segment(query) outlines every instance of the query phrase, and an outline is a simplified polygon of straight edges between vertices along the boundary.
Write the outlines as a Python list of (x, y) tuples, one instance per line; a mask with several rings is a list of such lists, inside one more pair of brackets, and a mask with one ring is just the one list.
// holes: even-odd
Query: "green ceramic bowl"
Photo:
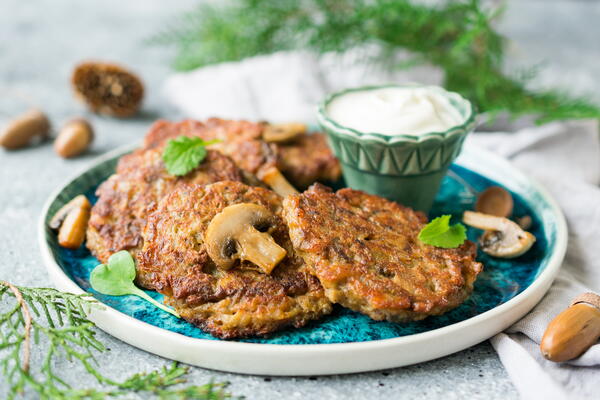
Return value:
[[(441, 181), (450, 165), (460, 153), (465, 137), (474, 130), (476, 123), (476, 113), (472, 104), (457, 93), (449, 92), (439, 87), (418, 85), (382, 85), (348, 89), (328, 96), (318, 107), (318, 121), (328, 135), (330, 145), (341, 163), (346, 184), (350, 187), (388, 198), (421, 211), (428, 212), (439, 189)], [(439, 93), (446, 97), (464, 119), (464, 123), (443, 132), (433, 132), (417, 136), (413, 135), (387, 135), (374, 132), (361, 132), (341, 125), (330, 119), (327, 113), (328, 106), (332, 100), (349, 92), (377, 89), (387, 87), (426, 87)]]

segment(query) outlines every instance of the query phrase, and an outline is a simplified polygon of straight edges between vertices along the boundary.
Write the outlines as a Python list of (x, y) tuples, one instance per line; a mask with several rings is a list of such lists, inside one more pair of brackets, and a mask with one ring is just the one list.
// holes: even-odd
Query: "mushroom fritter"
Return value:
[(162, 148), (140, 149), (122, 157), (119, 161), (116, 173), (99, 186), (96, 193), (98, 200), (92, 209), (87, 232), (87, 246), (95, 257), (106, 264), (110, 255), (121, 250), (128, 250), (134, 255), (141, 248), (142, 242), (141, 233), (149, 213), (157, 205), (159, 200), (172, 191), (191, 184), (206, 184), (224, 180), (241, 180), (241, 172), (232, 160), (218, 151), (209, 150), (206, 157), (198, 167), (183, 177), (172, 176), (166, 171), (162, 158)]
[[(149, 218), (143, 234), (144, 247), (137, 257), (138, 280), (146, 287), (151, 287), (165, 294), (165, 301), (174, 307), (183, 318), (219, 338), (236, 338), (267, 334), (286, 327), (299, 327), (332, 311), (332, 307), (316, 277), (310, 274), (305, 263), (292, 247), (287, 228), (281, 217), (281, 197), (267, 189), (247, 186), (241, 183), (225, 181), (204, 186), (188, 187), (170, 194)], [(248, 261), (239, 262), (230, 269), (223, 269), (216, 266), (209, 256), (204, 241), (206, 231), (213, 218), (227, 207), (244, 203), (250, 203), (265, 207), (274, 216), (268, 231), (277, 244), (286, 250), (287, 254), (270, 274), (265, 274), (256, 266)]]
[(293, 140), (282, 143), (268, 143), (261, 139), (267, 124), (244, 121), (224, 120), (216, 118), (210, 118), (204, 123), (198, 121), (188, 120), (177, 123), (161, 120), (156, 122), (145, 137), (144, 146), (149, 148), (162, 145), (166, 140), (183, 135), (200, 137), (206, 140), (219, 139), (223, 141), (211, 147), (228, 155), (244, 170), (252, 174), (258, 174), (260, 170), (270, 166), (276, 166), (297, 188), (304, 188), (317, 181), (337, 181), (341, 175), (341, 171), (339, 163), (328, 146), (325, 135), (321, 133), (303, 134)]
[(475, 244), (467, 241), (457, 249), (443, 249), (424, 244), (416, 237), (427, 221), (425, 215), (380, 197), (349, 189), (342, 189), (335, 193), (321, 185), (315, 185), (300, 195), (289, 196), (285, 199), (283, 216), (289, 227), (290, 236), (296, 250), (313, 270), (323, 286), (327, 297), (333, 302), (368, 315), (374, 319), (401, 322), (423, 319), (429, 315), (439, 315), (461, 304), (472, 292), (475, 279), (482, 269), (482, 265), (475, 261)]

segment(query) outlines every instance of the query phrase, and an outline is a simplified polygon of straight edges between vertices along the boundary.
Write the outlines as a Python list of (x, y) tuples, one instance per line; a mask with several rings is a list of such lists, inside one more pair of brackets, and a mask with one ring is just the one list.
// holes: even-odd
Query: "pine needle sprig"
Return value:
[[(504, 111), (514, 118), (527, 114), (535, 115), (538, 123), (565, 119), (600, 118), (600, 107), (585, 97), (573, 97), (562, 91), (550, 90), (535, 91), (528, 89), (536, 73), (533, 69), (524, 74), (508, 74), (504, 72), (506, 39), (493, 28), (494, 21), (501, 15), (503, 8), (490, 9), (480, 0), (450, 0), (432, 5), (412, 0), (238, 0), (222, 2), (207, 2), (185, 15), (173, 26), (153, 38), (151, 42), (177, 46), (178, 50), (174, 65), (177, 70), (188, 70), (215, 63), (240, 60), (244, 58), (284, 50), (306, 49), (321, 54), (328, 52), (343, 52), (353, 49), (376, 47), (379, 51), (374, 60), (389, 68), (406, 68), (425, 62), (438, 67), (444, 72), (444, 86), (469, 98), (479, 110), (493, 116)], [(399, 50), (408, 51), (412, 56), (412, 60), (399, 62), (395, 57)]]
[[(32, 390), (42, 399), (99, 399), (127, 397), (134, 393), (145, 393), (144, 398), (149, 395), (162, 399), (203, 399), (216, 400), (232, 398), (224, 389), (227, 383), (196, 385), (181, 388), (176, 386), (184, 383), (188, 368), (180, 366), (176, 363), (149, 373), (138, 373), (121, 382), (106, 377), (98, 371), (95, 355), (107, 350), (97, 338), (95, 325), (86, 317), (92, 307), (103, 307), (89, 294), (78, 295), (47, 288), (32, 288), (13, 285), (7, 282), (0, 281), (0, 355), (0, 371), (9, 385), (7, 399), (13, 399)], [(55, 364), (61, 357), (72, 362), (76, 362), (101, 386), (110, 386), (108, 390), (75, 388), (63, 379), (55, 369)], [(44, 346), (46, 352), (36, 366), (31, 359), (32, 345)], [(14, 305), (9, 302), (7, 297), (14, 298)]]

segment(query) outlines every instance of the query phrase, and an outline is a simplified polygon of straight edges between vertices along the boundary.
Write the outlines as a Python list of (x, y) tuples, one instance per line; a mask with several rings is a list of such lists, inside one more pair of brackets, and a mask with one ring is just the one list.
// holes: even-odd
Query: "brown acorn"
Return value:
[(549, 360), (557, 362), (562, 362), (577, 358), (600, 339), (600, 296), (593, 293), (584, 293), (575, 298), (569, 307), (553, 319), (547, 327), (540, 345), (540, 349), (544, 357)]
[(90, 61), (78, 65), (72, 75), (72, 84), (77, 97), (86, 104), (91, 111), (102, 114), (119, 117), (127, 117), (133, 115), (139, 110), (144, 94), (144, 85), (138, 76), (117, 64)]

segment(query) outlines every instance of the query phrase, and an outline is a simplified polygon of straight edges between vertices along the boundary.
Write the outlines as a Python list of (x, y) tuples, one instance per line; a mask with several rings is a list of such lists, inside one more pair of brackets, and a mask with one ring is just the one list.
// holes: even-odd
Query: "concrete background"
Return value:
[[(117, 146), (139, 140), (153, 120), (160, 117), (175, 119), (183, 117), (165, 103), (160, 93), (161, 84), (169, 72), (171, 49), (148, 46), (144, 41), (182, 11), (190, 9), (195, 2), (188, 0), (169, 2), (158, 0), (135, 1), (107, 0), (92, 2), (60, 0), (0, 0), (0, 125), (32, 104), (45, 109), (56, 126), (75, 115), (83, 115), (93, 121), (97, 134), (92, 151), (78, 159), (66, 161), (55, 156), (50, 143), (11, 153), (0, 151), (0, 278), (20, 285), (43, 286), (50, 285), (36, 242), (36, 225), (43, 203), (52, 191), (68, 177), (85, 168), (96, 156)], [(463, 352), (441, 359), (409, 367), (371, 373), (342, 376), (302, 378), (269, 378), (229, 374), (194, 368), (189, 380), (198, 384), (210, 381), (231, 381), (230, 392), (253, 399), (303, 398), (307, 399), (428, 398), (513, 399), (518, 395), (489, 343), (485, 342)], [(600, 99), (600, 23), (600, 3), (593, 1), (549, 1), (509, 0), (506, 14), (498, 27), (513, 40), (509, 48), (509, 69), (543, 62), (544, 70), (534, 84), (541, 86), (559, 86)], [(68, 82), (74, 63), (87, 58), (114, 60), (128, 65), (142, 76), (148, 89), (143, 113), (135, 119), (123, 120), (104, 118), (89, 114), (73, 99)], [(109, 376), (120, 377), (166, 365), (168, 361), (136, 349), (99, 331), (99, 337), (112, 350), (98, 357), (101, 367)], [(64, 369), (67, 379), (82, 386), (94, 386), (93, 380), (65, 360), (56, 366)], [(0, 398), (8, 386), (0, 381)], [(42, 354), (35, 351), (34, 360)]]

